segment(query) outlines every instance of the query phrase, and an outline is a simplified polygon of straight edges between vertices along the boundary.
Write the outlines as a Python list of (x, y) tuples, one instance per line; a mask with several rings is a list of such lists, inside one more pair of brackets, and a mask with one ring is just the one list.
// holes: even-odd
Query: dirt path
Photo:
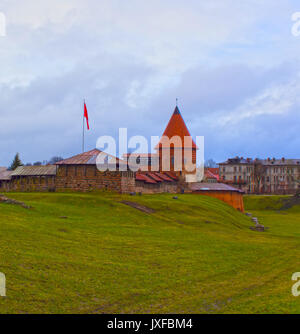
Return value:
[(155, 211), (155, 210), (145, 206), (139, 204), (135, 202), (125, 201), (120, 202), (122, 203), (129, 206), (134, 208), (145, 213), (150, 214), (154, 213)]

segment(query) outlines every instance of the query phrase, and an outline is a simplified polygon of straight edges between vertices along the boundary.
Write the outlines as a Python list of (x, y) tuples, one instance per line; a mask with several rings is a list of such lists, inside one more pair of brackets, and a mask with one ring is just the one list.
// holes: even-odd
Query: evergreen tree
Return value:
[(15, 156), (13, 161), (10, 167), (9, 166), (9, 170), (13, 171), (14, 170), (18, 167), (20, 166), (24, 166), (23, 165), (20, 159), (19, 154), (18, 152)]

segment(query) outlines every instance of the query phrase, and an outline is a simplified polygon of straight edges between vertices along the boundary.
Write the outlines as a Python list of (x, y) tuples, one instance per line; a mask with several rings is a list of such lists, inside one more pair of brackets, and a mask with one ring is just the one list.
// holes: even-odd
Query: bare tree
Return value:
[(210, 168), (217, 168), (218, 166), (216, 162), (212, 159), (209, 159), (205, 161), (205, 167)]
[(296, 180), (296, 182), (298, 185), (296, 192), (296, 197), (300, 197), (300, 178)]
[(259, 194), (261, 191), (261, 187), (262, 179), (265, 175), (266, 171), (266, 167), (262, 162), (261, 160), (257, 159), (255, 159), (253, 165), (253, 171), (254, 189), (255, 193)]
[(63, 160), (63, 158), (59, 156), (55, 156), (53, 157), (52, 157), (48, 163), (49, 164), (54, 164), (58, 162)]

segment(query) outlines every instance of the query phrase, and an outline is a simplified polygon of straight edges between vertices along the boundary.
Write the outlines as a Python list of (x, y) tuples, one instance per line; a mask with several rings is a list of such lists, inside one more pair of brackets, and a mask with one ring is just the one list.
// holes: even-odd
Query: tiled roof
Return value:
[(195, 184), (191, 184), (191, 190), (196, 192), (207, 191), (228, 191), (235, 192), (244, 193), (242, 190), (235, 188), (223, 183), (193, 183)]
[(137, 173), (136, 176), (136, 180), (140, 181), (144, 181), (146, 183), (152, 184), (156, 184), (157, 182), (146, 175), (145, 174)]
[(174, 180), (166, 175), (166, 174), (156, 172), (155, 174), (159, 177), (165, 181), (170, 182), (174, 182)]
[(11, 179), (11, 175), (12, 171), (7, 170), (7, 168), (5, 167), (0, 167), (0, 181), (10, 180)]
[(172, 179), (176, 181), (178, 181), (178, 178), (175, 173), (171, 172), (165, 172), (164, 174), (166, 175)]
[(205, 169), (216, 175), (219, 175), (219, 168), (213, 168), (209, 167)]
[(160, 173), (156, 172), (139, 172), (137, 173), (136, 174), (136, 180), (138, 181), (142, 181), (146, 183), (157, 184), (157, 183), (166, 182), (174, 182), (178, 180), (170, 177), (165, 174)]
[(154, 173), (150, 172), (152, 173), (148, 172), (150, 173), (147, 173), (147, 177), (148, 176), (154, 180), (154, 181), (159, 182), (163, 182), (163, 179), (158, 176)]
[[(179, 136), (181, 140), (182, 144), (183, 145), (176, 145), (176, 144), (173, 146), (179, 148), (186, 147), (186, 148), (191, 147), (195, 149), (197, 148), (197, 147), (195, 143), (192, 139), (189, 131), (182, 117), (178, 107), (176, 105), (176, 107), (172, 116), (163, 134), (163, 136), (167, 137), (170, 139), (175, 136)], [(191, 145), (186, 145), (184, 146), (184, 137), (190, 137), (191, 139)], [(162, 138), (156, 147), (157, 150), (161, 145), (163, 145)]]
[(11, 173), (12, 178), (13, 177), (16, 176), (55, 176), (56, 174), (56, 169), (57, 169), (55, 165), (49, 165), (45, 166), (23, 166), (19, 167)]
[(97, 149), (93, 149), (93, 150), (88, 151), (63, 160), (56, 163), (56, 165), (95, 165), (97, 162), (97, 158), (100, 153), (103, 153), (107, 155), (109, 159), (108, 164), (112, 163), (123, 164), (127, 165), (128, 164), (124, 161), (118, 158), (111, 155), (105, 153)]
[(204, 175), (205, 173), (205, 178), (208, 179), (214, 179), (219, 180), (219, 176), (218, 172), (216, 173), (212, 172), (215, 170), (219, 171), (218, 170), (218, 168), (205, 168)]

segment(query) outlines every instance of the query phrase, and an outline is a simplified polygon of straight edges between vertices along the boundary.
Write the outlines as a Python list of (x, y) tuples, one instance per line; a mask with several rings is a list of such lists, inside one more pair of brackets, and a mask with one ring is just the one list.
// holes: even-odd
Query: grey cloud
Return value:
[(1, 146), (0, 165), (8, 164), (17, 150), (26, 161), (43, 160), (57, 154), (66, 156), (78, 153), (81, 149), (82, 99), (87, 98), (92, 130), (87, 134), (87, 147), (94, 148), (97, 136), (111, 134), (116, 136), (118, 127), (127, 127), (130, 135), (160, 135), (171, 115), (177, 96), (185, 119), (193, 135), (205, 135), (207, 156), (220, 160), (236, 154), (249, 155), (284, 154), (299, 155), (299, 126), (297, 120), (299, 105), (295, 95), (285, 96), (288, 107), (285, 114), (270, 115), (258, 114), (250, 119), (243, 119), (234, 124), (221, 125), (219, 121), (225, 116), (234, 115), (249, 108), (249, 101), (262, 101), (258, 97), (272, 87), (281, 87), (297, 80), (299, 41), (290, 35), (290, 13), (297, 9), (296, 2), (278, 1), (275, 7), (273, 1), (247, 1), (239, 2), (228, 0), (220, 2), (178, 1), (127, 2), (121, 1), (75, 0), (71, 2), (30, 0), (23, 3), (16, 0), (3, 0), (3, 8), (8, 18), (8, 38), (0, 40), (0, 142)]

